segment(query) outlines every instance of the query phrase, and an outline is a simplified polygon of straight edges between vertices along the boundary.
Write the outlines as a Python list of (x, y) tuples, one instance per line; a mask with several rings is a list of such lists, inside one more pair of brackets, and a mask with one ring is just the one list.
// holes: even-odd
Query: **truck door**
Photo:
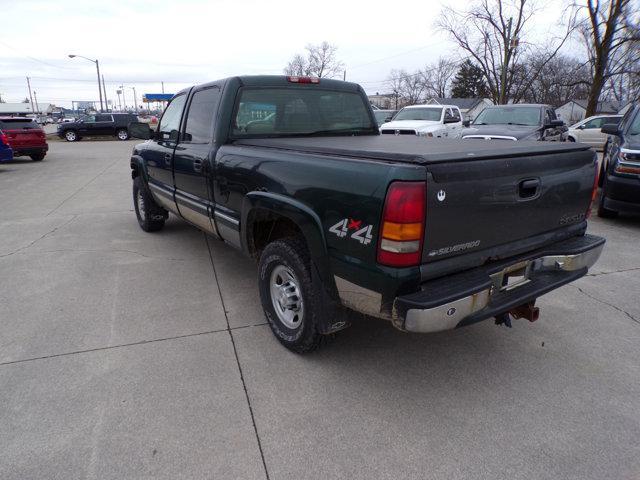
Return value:
[(186, 93), (174, 97), (165, 110), (158, 127), (158, 134), (155, 139), (151, 140), (142, 152), (147, 166), (149, 178), (148, 184), (156, 199), (167, 209), (176, 212), (172, 164), (174, 151), (178, 140), (181, 120), (187, 97)]
[(175, 198), (180, 214), (187, 220), (208, 232), (216, 233), (212, 218), (214, 206), (211, 191), (211, 181), (213, 156), (215, 151), (214, 144), (215, 119), (220, 96), (220, 86), (208, 86), (193, 90), (183, 122), (180, 139), (175, 149), (173, 167), (175, 186)]
[(448, 128), (448, 133), (449, 138), (459, 138), (461, 134), (462, 126), (462, 121), (460, 112), (458, 108), (446, 109), (449, 113), (452, 123), (447, 124)]
[(108, 114), (96, 114), (95, 119), (91, 133), (97, 135), (111, 135), (115, 134), (114, 121), (112, 115)]

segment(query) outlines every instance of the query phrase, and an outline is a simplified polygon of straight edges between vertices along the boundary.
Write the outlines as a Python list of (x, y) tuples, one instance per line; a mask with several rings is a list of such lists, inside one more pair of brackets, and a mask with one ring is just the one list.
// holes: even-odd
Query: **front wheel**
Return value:
[(121, 129), (117, 131), (116, 135), (119, 140), (124, 141), (129, 139), (129, 134), (127, 130), (125, 129)]
[(263, 251), (259, 261), (259, 291), (264, 312), (272, 331), (278, 340), (287, 348), (297, 353), (305, 353), (317, 349), (326, 337), (318, 332), (319, 317), (325, 313), (321, 303), (321, 286), (313, 282), (311, 272), (311, 263), (305, 243), (300, 238), (285, 238), (270, 243)]
[(78, 140), (79, 139), (77, 134), (76, 132), (72, 130), (68, 130), (64, 135), (66, 141), (70, 142), (74, 142)]
[(162, 229), (168, 216), (168, 212), (156, 203), (140, 176), (133, 180), (133, 195), (134, 207), (138, 223), (143, 230), (147, 232), (157, 231)]
[[(603, 179), (603, 183), (600, 194), (600, 198), (598, 204), (597, 215), (602, 218), (614, 218), (618, 216), (618, 212), (605, 207), (606, 187), (606, 179)], [(606, 176), (606, 170), (605, 173)]]

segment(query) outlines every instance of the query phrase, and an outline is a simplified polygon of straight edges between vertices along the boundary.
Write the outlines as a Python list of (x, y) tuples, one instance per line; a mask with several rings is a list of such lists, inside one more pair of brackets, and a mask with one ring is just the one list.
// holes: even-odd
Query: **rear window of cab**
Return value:
[(34, 120), (26, 118), (13, 118), (9, 119), (0, 119), (0, 130), (5, 130), (28, 129), (39, 129), (40, 127)]
[(369, 133), (377, 128), (370, 117), (369, 108), (359, 93), (317, 89), (313, 88), (254, 88), (246, 87), (241, 89), (236, 104), (233, 118), (232, 131), (235, 138), (262, 136), (283, 136), (313, 134)]

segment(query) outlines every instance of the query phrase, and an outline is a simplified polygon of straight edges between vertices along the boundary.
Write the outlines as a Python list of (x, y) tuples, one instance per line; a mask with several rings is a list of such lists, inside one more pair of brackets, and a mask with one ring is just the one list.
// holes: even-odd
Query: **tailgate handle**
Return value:
[(538, 189), (540, 185), (540, 179), (529, 179), (519, 182), (519, 196), (522, 198), (531, 198), (536, 196), (538, 192)]

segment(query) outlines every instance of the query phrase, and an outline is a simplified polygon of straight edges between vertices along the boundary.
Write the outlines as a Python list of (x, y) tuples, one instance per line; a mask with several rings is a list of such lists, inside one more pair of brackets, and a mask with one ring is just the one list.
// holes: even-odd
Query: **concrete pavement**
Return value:
[(541, 319), (533, 324), (517, 320), (513, 329), (499, 328), (489, 321), (464, 329), (432, 335), (405, 335), (384, 322), (354, 315), (354, 325), (317, 354), (298, 356), (284, 349), (272, 336), (260, 309), (254, 263), (172, 216), (163, 232), (148, 234), (139, 230), (132, 209), (128, 157), (134, 142), (103, 141), (74, 143), (50, 142), (50, 153), (41, 164), (22, 159), (0, 167), (0, 479), (61, 478), (360, 479), (640, 479), (640, 303), (640, 270), (639, 219), (591, 220), (590, 231), (609, 238), (604, 255), (588, 277), (540, 299)]

